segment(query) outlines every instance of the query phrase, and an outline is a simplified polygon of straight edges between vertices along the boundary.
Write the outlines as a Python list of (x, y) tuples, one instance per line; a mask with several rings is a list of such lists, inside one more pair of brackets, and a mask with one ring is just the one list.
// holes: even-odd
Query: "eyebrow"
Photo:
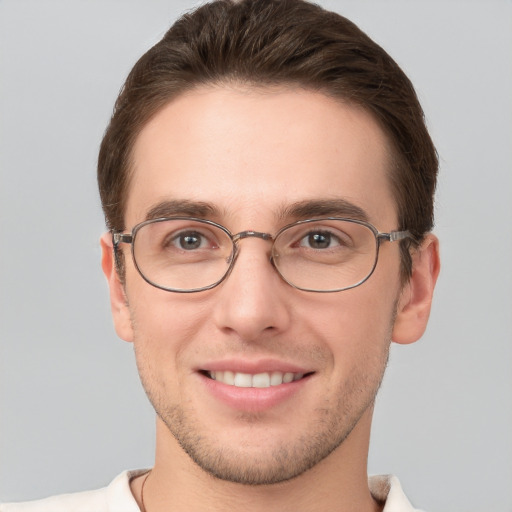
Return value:
[(287, 206), (281, 210), (280, 217), (285, 218), (292, 218), (298, 220), (319, 217), (340, 217), (369, 222), (369, 217), (366, 211), (360, 207), (344, 199), (336, 198), (338, 199), (316, 200), (306, 200), (297, 202)]
[(202, 218), (206, 218), (214, 216), (219, 216), (219, 211), (215, 206), (210, 203), (185, 200), (166, 200), (158, 203), (150, 208), (147, 213), (145, 220), (153, 220), (158, 218), (178, 216), (182, 216)]
[[(316, 200), (305, 200), (293, 203), (283, 207), (278, 211), (278, 217), (282, 220), (301, 220), (318, 217), (340, 217), (353, 219), (368, 222), (369, 217), (365, 210), (358, 206), (344, 199), (336, 198), (338, 199)], [(221, 218), (220, 209), (211, 203), (198, 201), (184, 200), (166, 200), (158, 203), (150, 208), (146, 215), (145, 220), (153, 220), (159, 218), (178, 216), (184, 216), (208, 219), (209, 218)]]

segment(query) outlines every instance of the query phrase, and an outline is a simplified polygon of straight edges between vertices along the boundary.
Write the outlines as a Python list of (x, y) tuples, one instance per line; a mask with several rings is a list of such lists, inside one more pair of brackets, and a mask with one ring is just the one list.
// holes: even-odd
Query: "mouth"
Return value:
[(269, 388), (298, 381), (312, 375), (313, 372), (305, 373), (281, 372), (279, 371), (265, 372), (254, 374), (230, 371), (229, 370), (217, 371), (204, 370), (200, 373), (211, 379), (230, 386), (245, 388)]

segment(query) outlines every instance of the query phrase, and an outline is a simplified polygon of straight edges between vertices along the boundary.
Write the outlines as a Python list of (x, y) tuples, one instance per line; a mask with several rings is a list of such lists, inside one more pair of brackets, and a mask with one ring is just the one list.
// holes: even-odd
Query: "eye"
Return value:
[(336, 236), (332, 233), (328, 231), (311, 231), (302, 238), (299, 242), (299, 247), (305, 247), (313, 249), (327, 249), (342, 245), (340, 238)]
[(191, 251), (199, 249), (211, 248), (216, 245), (210, 241), (206, 236), (201, 233), (197, 231), (182, 231), (177, 234), (174, 234), (169, 240), (168, 244), (180, 249), (187, 251)]

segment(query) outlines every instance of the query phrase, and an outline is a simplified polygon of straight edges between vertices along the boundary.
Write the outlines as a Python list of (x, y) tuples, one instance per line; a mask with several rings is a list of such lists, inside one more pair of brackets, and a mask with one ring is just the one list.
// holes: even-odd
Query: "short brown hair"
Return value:
[[(433, 205), (438, 165), (437, 153), (425, 125), (424, 115), (411, 82), (388, 54), (348, 19), (303, 0), (217, 0), (184, 15), (168, 30), (163, 39), (142, 56), (131, 71), (116, 102), (113, 114), (100, 148), (98, 163), (98, 179), (100, 194), (108, 228), (113, 231), (123, 231), (126, 199), (130, 176), (131, 151), (136, 138), (147, 122), (165, 105), (179, 94), (201, 85), (234, 81), (258, 86), (297, 85), (362, 107), (372, 114), (388, 136), (393, 154), (393, 162), (390, 177), (398, 214), (399, 229), (408, 229), (414, 236), (413, 245), (418, 243), (433, 226)], [(411, 274), (410, 241), (402, 244), (402, 272), (405, 279)]]

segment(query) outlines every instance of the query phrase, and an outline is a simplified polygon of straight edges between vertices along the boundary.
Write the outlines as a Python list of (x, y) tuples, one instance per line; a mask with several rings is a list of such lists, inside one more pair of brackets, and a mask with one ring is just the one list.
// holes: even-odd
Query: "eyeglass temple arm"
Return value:
[(392, 242), (402, 240), (408, 238), (414, 238), (411, 232), (407, 230), (403, 231), (393, 231), (389, 233), (379, 233), (378, 236), (379, 239), (383, 239)]
[(132, 243), (133, 240), (133, 236), (131, 234), (127, 234), (115, 232), (113, 233), (112, 234), (112, 238), (114, 247), (117, 247), (121, 243)]

